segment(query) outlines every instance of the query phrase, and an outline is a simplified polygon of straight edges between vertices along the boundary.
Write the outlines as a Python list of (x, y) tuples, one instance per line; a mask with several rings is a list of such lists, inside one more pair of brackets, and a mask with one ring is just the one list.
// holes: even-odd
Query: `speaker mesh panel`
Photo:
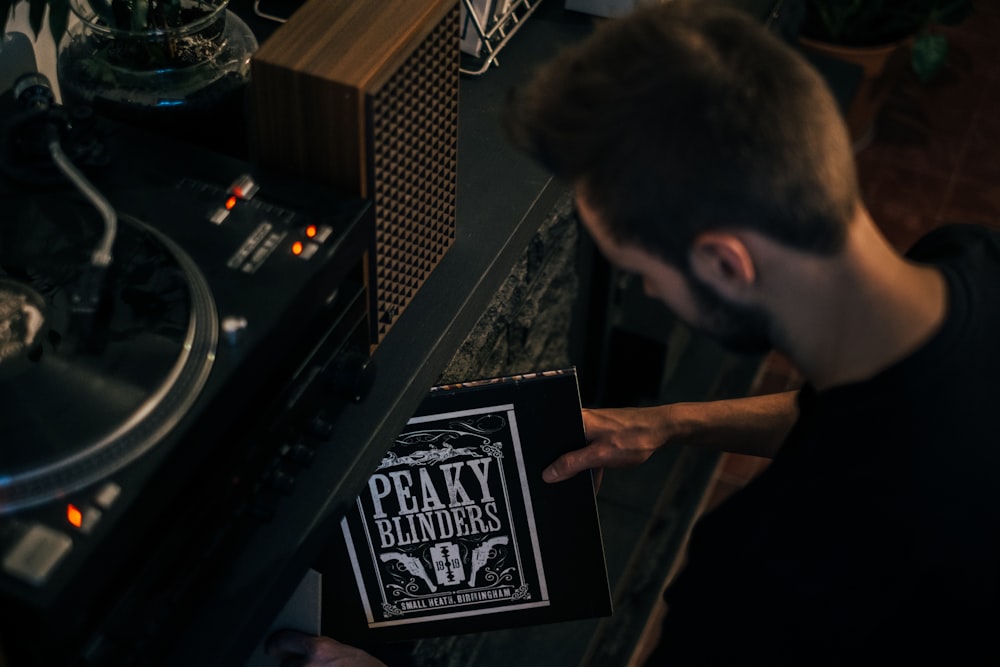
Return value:
[(376, 218), (375, 259), (372, 263), (369, 287), (373, 310), (373, 343), (379, 344), (455, 240), (459, 63), (459, 5), (454, 7), (371, 99), (372, 118), (370, 183)]

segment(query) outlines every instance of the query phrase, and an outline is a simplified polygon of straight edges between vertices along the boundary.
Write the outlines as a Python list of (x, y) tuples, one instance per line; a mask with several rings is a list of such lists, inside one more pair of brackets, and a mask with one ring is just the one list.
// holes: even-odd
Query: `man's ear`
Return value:
[(700, 233), (695, 239), (690, 250), (691, 267), (694, 275), (713, 288), (722, 296), (738, 302), (746, 302), (749, 297), (748, 290), (754, 286), (757, 278), (757, 270), (755, 262), (747, 246), (739, 236), (728, 232), (713, 231)]

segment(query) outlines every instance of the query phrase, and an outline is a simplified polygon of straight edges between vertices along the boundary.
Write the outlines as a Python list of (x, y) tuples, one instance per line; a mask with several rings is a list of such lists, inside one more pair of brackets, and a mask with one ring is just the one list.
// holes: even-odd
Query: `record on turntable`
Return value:
[(180, 247), (156, 230), (135, 219), (120, 217), (113, 238), (112, 261), (101, 277), (95, 305), (91, 310), (78, 308), (81, 286), (91, 280), (91, 257), (107, 231), (94, 206), (76, 195), (24, 198), (13, 203), (13, 212), (0, 227), (0, 515), (62, 496), (110, 475), (159, 443), (185, 414), (206, 382), (214, 360), (218, 322), (212, 295), (199, 269)]

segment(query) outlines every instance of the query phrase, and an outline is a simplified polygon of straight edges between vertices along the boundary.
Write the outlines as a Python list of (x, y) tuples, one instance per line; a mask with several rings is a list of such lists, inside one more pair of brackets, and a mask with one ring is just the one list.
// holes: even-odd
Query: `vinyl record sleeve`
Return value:
[(324, 633), (346, 642), (395, 641), (610, 615), (612, 607), (592, 476), (584, 473), (558, 484), (545, 484), (541, 471), (560, 454), (584, 446), (585, 440), (576, 374), (574, 368), (435, 387), (400, 434), (341, 523), (341, 531), (324, 562)]

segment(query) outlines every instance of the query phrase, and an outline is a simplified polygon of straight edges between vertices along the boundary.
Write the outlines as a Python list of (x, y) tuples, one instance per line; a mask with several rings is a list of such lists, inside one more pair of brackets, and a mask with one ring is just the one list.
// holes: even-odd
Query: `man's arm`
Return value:
[(742, 398), (694, 403), (680, 403), (640, 408), (584, 409), (583, 414), (588, 443), (586, 447), (564, 454), (543, 471), (543, 479), (548, 482), (561, 481), (590, 468), (627, 467), (645, 462), (656, 450), (665, 445), (688, 445), (735, 453), (774, 457), (797, 416), (796, 391)]

